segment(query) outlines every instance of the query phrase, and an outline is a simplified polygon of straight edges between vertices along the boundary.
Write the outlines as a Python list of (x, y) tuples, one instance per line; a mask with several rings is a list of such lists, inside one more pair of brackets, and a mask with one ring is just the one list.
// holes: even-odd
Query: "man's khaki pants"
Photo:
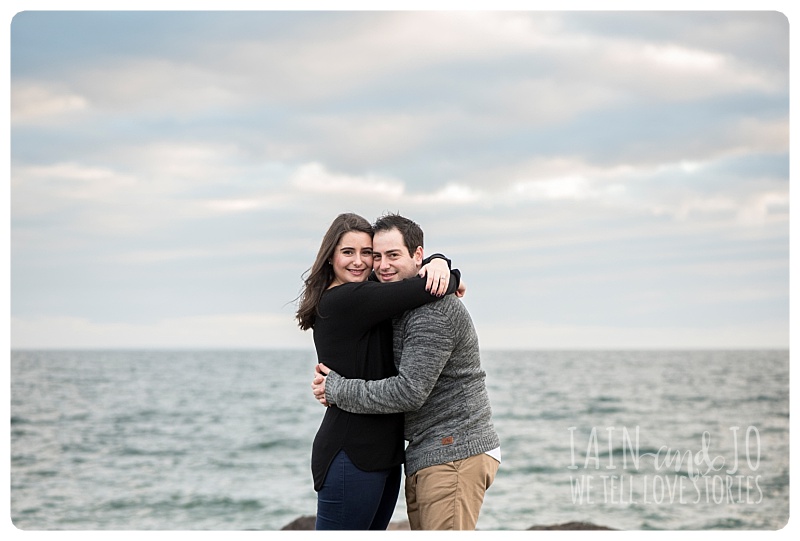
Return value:
[(484, 453), (465, 459), (425, 468), (405, 478), (405, 490), (408, 516), (411, 530), (471, 530), (475, 529), (486, 491), (492, 483), (498, 470), (499, 461)]

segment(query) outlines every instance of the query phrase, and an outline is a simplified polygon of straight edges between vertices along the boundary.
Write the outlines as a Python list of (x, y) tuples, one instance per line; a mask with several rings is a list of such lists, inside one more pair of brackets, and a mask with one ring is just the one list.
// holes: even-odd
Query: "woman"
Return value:
[[(460, 275), (457, 270), (452, 271), (453, 280), (449, 280), (448, 262), (440, 256), (432, 256), (419, 273), (428, 277), (383, 284), (368, 279), (372, 269), (372, 228), (365, 219), (355, 214), (340, 214), (328, 229), (301, 293), (297, 319), (301, 330), (313, 329), (318, 360), (345, 377), (373, 380), (397, 375), (392, 352), (392, 317), (437, 299), (437, 295), (457, 291)], [(349, 413), (332, 406), (327, 409), (312, 446), (312, 470), (315, 489), (318, 493), (316, 529), (386, 529), (393, 513), (400, 487), (400, 467), (404, 459), (403, 414), (371, 415)], [(441, 277), (443, 284), (432, 293), (428, 291)]]

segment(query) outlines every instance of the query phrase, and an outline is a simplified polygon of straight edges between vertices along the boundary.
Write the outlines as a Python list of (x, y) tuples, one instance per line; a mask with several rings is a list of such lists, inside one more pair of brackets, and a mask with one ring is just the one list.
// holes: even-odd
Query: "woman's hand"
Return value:
[(450, 270), (446, 261), (440, 258), (435, 258), (422, 267), (419, 272), (419, 276), (423, 277), (427, 277), (426, 290), (432, 294), (438, 296), (443, 296), (447, 290), (450, 278)]

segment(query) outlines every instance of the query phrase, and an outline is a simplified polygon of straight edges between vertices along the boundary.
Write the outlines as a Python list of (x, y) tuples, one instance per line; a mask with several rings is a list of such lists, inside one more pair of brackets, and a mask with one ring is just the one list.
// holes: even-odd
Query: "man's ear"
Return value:
[(419, 246), (418, 246), (415, 251), (413, 255), (413, 259), (417, 262), (417, 264), (421, 266), (421, 264), (424, 258), (424, 252), (423, 247)]

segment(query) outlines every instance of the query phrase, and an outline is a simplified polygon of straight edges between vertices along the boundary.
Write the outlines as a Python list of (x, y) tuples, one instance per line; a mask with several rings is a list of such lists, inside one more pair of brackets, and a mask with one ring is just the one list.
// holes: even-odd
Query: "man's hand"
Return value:
[(325, 383), (328, 372), (329, 373), (330, 369), (320, 362), (315, 369), (315, 376), (312, 382), (312, 391), (315, 397), (322, 405), (327, 407), (328, 403), (325, 397)]

